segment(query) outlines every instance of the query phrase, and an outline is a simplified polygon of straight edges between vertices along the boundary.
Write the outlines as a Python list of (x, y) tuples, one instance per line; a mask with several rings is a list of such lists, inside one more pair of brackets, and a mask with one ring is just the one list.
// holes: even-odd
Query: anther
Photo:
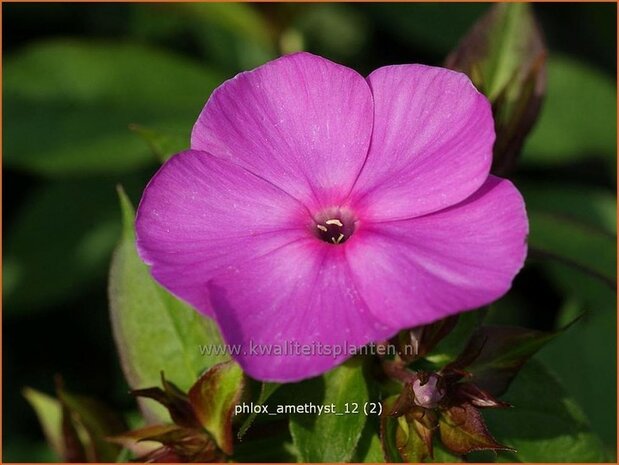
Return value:
[(332, 209), (335, 211), (327, 212), (318, 216), (313, 226), (316, 236), (323, 241), (332, 244), (337, 245), (342, 244), (348, 240), (355, 230), (355, 218), (346, 210)]
[(341, 227), (343, 227), (343, 223), (338, 219), (330, 219), (325, 221), (325, 224), (330, 225), (335, 225)]

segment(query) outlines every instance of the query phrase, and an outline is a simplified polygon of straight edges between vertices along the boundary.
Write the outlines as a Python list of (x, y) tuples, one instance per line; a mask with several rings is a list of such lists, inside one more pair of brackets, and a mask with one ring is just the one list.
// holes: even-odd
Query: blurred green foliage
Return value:
[[(34, 415), (20, 391), (26, 385), (51, 393), (53, 372), (63, 372), (71, 391), (90, 393), (127, 412), (135, 410), (120, 372), (107, 315), (106, 276), (113, 248), (121, 234), (115, 186), (122, 183), (133, 203), (161, 160), (188, 145), (191, 126), (211, 91), (223, 80), (285, 52), (307, 49), (366, 73), (385, 64), (419, 62), (438, 65), (487, 6), (483, 4), (208, 4), (5, 4), (3, 9), (4, 81), (3, 89), (4, 251), (3, 261), (4, 355), (4, 461), (52, 460)], [(489, 320), (544, 329), (557, 328), (584, 311), (584, 317), (538, 355), (561, 378), (568, 393), (556, 391), (558, 399), (573, 396), (610, 452), (616, 444), (616, 291), (607, 284), (616, 280), (616, 46), (616, 5), (535, 5), (549, 48), (547, 97), (540, 118), (526, 145), (513, 179), (523, 192), (531, 216), (531, 254), (511, 293), (491, 307)], [(532, 366), (527, 373), (530, 378), (551, 376)], [(542, 421), (530, 412), (524, 412), (522, 421)], [(366, 434), (369, 424), (356, 426), (355, 434)], [(368, 443), (367, 457), (373, 457), (374, 445)], [(527, 451), (526, 436), (517, 447)], [(30, 391), (30, 401), (43, 401)], [(304, 435), (302, 423), (293, 434)], [(569, 410), (581, 419), (581, 411)], [(566, 447), (558, 441), (551, 447)]]
[(188, 137), (194, 116), (201, 109), (206, 98), (222, 79), (222, 75), (187, 59), (139, 45), (113, 42), (79, 41), (74, 39), (39, 42), (8, 58), (5, 65), (8, 70), (4, 81), (5, 127), (6, 134), (4, 165), (49, 177), (81, 176), (132, 171), (153, 161), (149, 149), (126, 128), (132, 123), (137, 122), (166, 129), (183, 129)]
[(585, 462), (604, 462), (608, 458), (600, 446), (598, 437), (590, 432), (588, 422), (581, 409), (549, 371), (535, 359), (528, 363), (519, 374), (503, 399), (516, 407), (504, 412), (489, 410), (485, 415), (490, 429), (497, 438), (518, 451), (513, 458), (522, 462), (545, 462), (549, 457), (571, 461), (571, 457), (578, 457)]
[(616, 144), (616, 115), (615, 106), (617, 92), (614, 79), (606, 74), (581, 62), (560, 54), (549, 56), (547, 94), (540, 120), (527, 142), (522, 161), (524, 165), (536, 165), (549, 166), (598, 157), (606, 157), (611, 169), (616, 162), (615, 150)]

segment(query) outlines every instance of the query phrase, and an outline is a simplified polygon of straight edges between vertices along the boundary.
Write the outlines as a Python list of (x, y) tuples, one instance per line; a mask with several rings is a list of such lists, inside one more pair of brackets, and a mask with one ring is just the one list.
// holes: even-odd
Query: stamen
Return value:
[(347, 209), (332, 208), (331, 211), (323, 212), (315, 217), (315, 223), (309, 227), (316, 228), (313, 231), (316, 236), (323, 241), (328, 243), (337, 245), (345, 243), (353, 233), (355, 231), (356, 219)]
[(336, 225), (340, 227), (343, 227), (343, 223), (338, 219), (330, 219), (325, 221), (325, 224), (330, 225)]

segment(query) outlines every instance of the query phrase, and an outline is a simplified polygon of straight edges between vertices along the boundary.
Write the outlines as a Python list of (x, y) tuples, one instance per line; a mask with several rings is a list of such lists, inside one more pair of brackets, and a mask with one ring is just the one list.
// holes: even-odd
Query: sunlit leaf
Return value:
[[(416, 463), (421, 462), (432, 455), (432, 449), (428, 447), (426, 441), (432, 442), (432, 431), (427, 429), (420, 425), (418, 430), (416, 422), (408, 424), (403, 416), (396, 420), (398, 424), (395, 434), (395, 443), (400, 456), (405, 462), (411, 462)], [(428, 435), (427, 439), (422, 435)]]
[(54, 451), (58, 458), (64, 457), (64, 449), (61, 425), (62, 421), (62, 409), (58, 400), (48, 395), (31, 388), (25, 388), (23, 394), (35, 411), (48, 443)]
[[(221, 344), (221, 339), (215, 323), (203, 316), (162, 289), (152, 278), (147, 267), (137, 255), (133, 226), (134, 220), (133, 208), (125, 194), (121, 190), (120, 194), (123, 220), (123, 234), (112, 261), (110, 273), (109, 296), (113, 331), (126, 379), (133, 390), (159, 385), (161, 371), (165, 372), (166, 377), (184, 390), (188, 390), (202, 372), (225, 358), (225, 355), (203, 355), (200, 351), (200, 345)], [(168, 416), (164, 408), (151, 401), (146, 400), (139, 402), (149, 419), (167, 420)]]

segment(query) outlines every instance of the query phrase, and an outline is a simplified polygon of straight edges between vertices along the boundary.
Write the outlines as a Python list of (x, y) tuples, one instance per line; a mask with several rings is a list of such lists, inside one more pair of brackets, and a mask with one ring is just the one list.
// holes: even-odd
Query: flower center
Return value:
[(315, 219), (315, 232), (318, 238), (328, 243), (336, 245), (344, 243), (354, 233), (356, 220), (350, 211), (339, 209), (331, 209), (320, 214)]

